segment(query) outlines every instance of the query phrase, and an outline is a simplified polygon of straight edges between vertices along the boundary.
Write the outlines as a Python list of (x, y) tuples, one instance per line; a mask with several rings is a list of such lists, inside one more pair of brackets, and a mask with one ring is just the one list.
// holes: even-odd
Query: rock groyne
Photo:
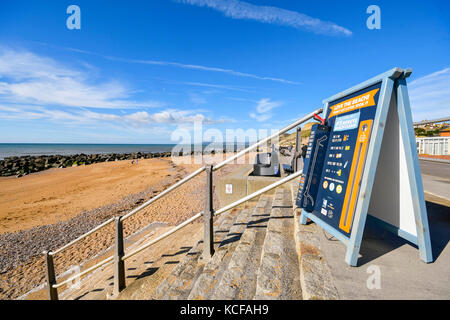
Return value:
[[(0, 176), (14, 176), (21, 177), (28, 174), (37, 172), (52, 168), (63, 168), (82, 165), (86, 165), (103, 162), (128, 160), (158, 158), (165, 157), (178, 156), (195, 155), (200, 152), (191, 151), (190, 153), (182, 152), (173, 153), (171, 152), (163, 152), (143, 153), (139, 152), (135, 153), (130, 153), (88, 154), (60, 155), (52, 155), (30, 156), (32, 155), (7, 157), (3, 160), (0, 160)], [(214, 149), (210, 154), (215, 154)]]

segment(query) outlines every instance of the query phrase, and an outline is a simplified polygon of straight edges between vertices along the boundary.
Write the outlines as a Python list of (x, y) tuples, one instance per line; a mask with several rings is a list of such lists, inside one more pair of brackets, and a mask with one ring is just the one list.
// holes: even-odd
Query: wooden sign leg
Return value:
[(417, 242), (419, 249), (421, 260), (428, 263), (433, 261), (427, 213), (425, 203), (421, 171), (416, 146), (415, 137), (409, 99), (406, 81), (406, 77), (411, 73), (406, 73), (406, 76), (397, 80), (397, 95), (398, 115), (400, 123), (400, 130), (404, 147), (411, 190), (417, 234)]

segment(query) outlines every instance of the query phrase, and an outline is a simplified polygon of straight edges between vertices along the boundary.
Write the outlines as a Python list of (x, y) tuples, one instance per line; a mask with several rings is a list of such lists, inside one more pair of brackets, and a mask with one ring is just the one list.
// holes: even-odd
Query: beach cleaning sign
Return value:
[(334, 131), (341, 131), (354, 129), (358, 127), (359, 123), (360, 113), (354, 113), (349, 115), (338, 117), (336, 119), (334, 127)]
[(356, 110), (363, 108), (372, 106), (377, 105), (374, 98), (380, 88), (377, 88), (370, 91), (364, 93), (355, 97), (351, 98), (340, 103), (330, 107), (331, 111), (329, 118)]
[[(367, 218), (377, 225), (418, 246), (421, 260), (428, 263), (433, 261), (427, 213), (415, 140), (406, 80), (412, 72), (408, 69), (395, 68), (324, 100), (324, 105), (327, 110), (327, 123), (326, 146), (323, 150), (322, 163), (317, 162), (312, 166), (319, 166), (320, 174), (317, 192), (313, 198), (313, 209), (303, 208), (300, 219), (300, 224), (307, 224), (308, 218), (347, 246), (345, 261), (352, 266), (356, 267)], [(311, 164), (306, 163), (305, 173), (312, 174), (314, 167), (308, 168)], [(311, 181), (307, 175), (304, 181)]]

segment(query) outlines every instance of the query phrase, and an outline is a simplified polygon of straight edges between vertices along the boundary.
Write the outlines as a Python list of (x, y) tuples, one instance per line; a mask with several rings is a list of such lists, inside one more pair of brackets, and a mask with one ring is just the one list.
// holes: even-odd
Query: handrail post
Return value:
[(57, 289), (52, 286), (56, 284), (56, 279), (54, 266), (53, 257), (50, 253), (49, 251), (44, 251), (45, 258), (46, 262), (46, 279), (47, 285), (48, 299), (51, 300), (58, 300), (58, 294)]
[(214, 214), (213, 207), (213, 169), (212, 165), (206, 165), (206, 185), (205, 204), (205, 208), (203, 213), (204, 221), (204, 234), (203, 253), (202, 258), (205, 260), (209, 260), (213, 256), (214, 252), (214, 241), (213, 218)]
[(301, 146), (301, 127), (299, 126), (297, 126), (296, 131), (296, 141), (295, 150), (293, 158), (293, 168), (294, 172), (297, 172), (299, 169), (299, 160), (301, 157), (301, 151), (302, 153)]
[(121, 221), (121, 217), (116, 217), (115, 221), (116, 229), (115, 239), (114, 260), (114, 288), (113, 293), (116, 297), (126, 286), (125, 279), (125, 263), (123, 259), (124, 253), (123, 225), (123, 222)]

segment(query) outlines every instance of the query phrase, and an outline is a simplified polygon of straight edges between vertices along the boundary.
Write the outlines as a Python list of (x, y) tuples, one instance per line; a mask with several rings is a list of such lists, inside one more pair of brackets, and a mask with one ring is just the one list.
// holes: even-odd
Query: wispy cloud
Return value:
[(204, 115), (193, 110), (187, 110), (169, 109), (158, 112), (152, 113), (145, 111), (140, 111), (128, 114), (123, 114), (119, 115), (110, 113), (102, 113), (84, 109), (63, 110), (55, 109), (49, 109), (37, 106), (23, 106), (19, 108), (8, 106), (0, 105), (0, 119), (13, 120), (47, 120), (61, 123), (72, 124), (89, 124), (108, 123), (116, 125), (131, 126), (136, 128), (143, 127), (148, 127), (155, 124), (162, 125), (178, 125), (191, 124), (200, 121), (204, 124), (215, 124), (229, 122), (230, 120), (223, 118), (214, 120)]
[(208, 88), (221, 89), (234, 91), (247, 92), (254, 92), (240, 87), (227, 85), (223, 85), (206, 83), (196, 82), (184, 82), (184, 84), (192, 86), (206, 87)]
[(266, 121), (267, 120), (271, 118), (272, 116), (271, 110), (275, 108), (282, 106), (282, 102), (276, 101), (271, 101), (270, 98), (264, 98), (262, 99), (261, 99), (257, 102), (256, 111), (249, 114), (250, 117), (260, 122)]
[(414, 120), (417, 121), (428, 119), (450, 116), (450, 68), (445, 68), (441, 70), (417, 79), (408, 84), (412, 111)]
[(101, 54), (95, 52), (73, 48), (63, 47), (53, 45), (45, 43), (38, 42), (38, 44), (84, 54), (93, 55), (109, 60), (118, 62), (149, 65), (169, 66), (178, 68), (194, 70), (213, 72), (228, 74), (235, 76), (255, 79), (259, 80), (268, 81), (279, 82), (288, 84), (297, 85), (301, 84), (301, 83), (281, 78), (275, 77), (263, 76), (250, 73), (247, 73), (225, 68), (183, 63), (167, 61), (147, 59), (131, 59), (107, 55)]
[[(190, 124), (200, 120), (204, 124), (213, 124), (227, 122), (225, 118), (213, 119), (195, 110), (180, 110), (160, 101), (135, 101), (132, 96), (137, 92), (129, 88), (118, 81), (113, 80), (93, 83), (88, 72), (82, 69), (70, 68), (53, 59), (24, 51), (17, 51), (0, 47), (0, 119), (9, 120), (42, 120), (73, 125), (109, 124), (137, 128)], [(146, 110), (150, 108), (164, 108), (164, 110), (151, 113)]]
[(134, 92), (122, 83), (112, 80), (100, 83), (92, 83), (89, 72), (78, 70), (65, 66), (50, 58), (39, 56), (29, 52), (0, 48), (0, 101), (11, 103), (33, 104), (40, 105), (54, 105), (72, 107), (107, 108), (111, 109), (120, 108), (144, 108), (165, 107), (164, 103), (156, 101), (135, 101), (130, 98)]
[(263, 23), (267, 23), (287, 26), (299, 29), (310, 31), (318, 34), (351, 36), (352, 32), (345, 28), (334, 23), (314, 18), (302, 13), (298, 12), (270, 6), (260, 6), (237, 0), (175, 0), (178, 2), (203, 7), (207, 7), (222, 12), (224, 15), (233, 19), (245, 19), (258, 21)]
[(201, 94), (194, 93), (190, 93), (190, 101), (195, 105), (206, 104), (207, 102), (206, 98), (200, 95)]
[(153, 60), (127, 59), (109, 56), (103, 56), (103, 57), (111, 60), (132, 63), (153, 65), (168, 66), (176, 67), (186, 69), (205, 71), (216, 72), (228, 74), (240, 77), (251, 78), (261, 80), (265, 80), (284, 83), (297, 85), (301, 83), (280, 78), (272, 77), (256, 75), (254, 74), (241, 72), (229, 69), (199, 65), (190, 64), (186, 64), (175, 62)]

